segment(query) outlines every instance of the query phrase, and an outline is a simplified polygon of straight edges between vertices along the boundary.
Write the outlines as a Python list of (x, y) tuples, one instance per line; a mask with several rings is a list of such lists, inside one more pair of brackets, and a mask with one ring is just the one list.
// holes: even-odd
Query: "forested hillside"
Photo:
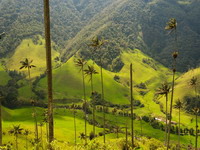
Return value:
[[(199, 139), (200, 131), (198, 127), (200, 120), (200, 102), (199, 98), (200, 88), (199, 84), (200, 74), (200, 55), (199, 51), (200, 43), (200, 0), (43, 0), (0, 0), (0, 149), (14, 149), (18, 150), (29, 149), (51, 149), (70, 150), (74, 149), (85, 150), (131, 150), (135, 149), (142, 150), (172, 150), (193, 149), (197, 150), (200, 146)], [(50, 1), (50, 21), (48, 10)], [(51, 27), (51, 40), (49, 35)]]
[[(138, 48), (150, 55), (157, 60), (170, 68), (170, 56), (174, 45), (173, 40), (164, 29), (166, 21), (172, 17), (176, 18), (178, 23), (177, 31), (178, 37), (178, 45), (180, 53), (179, 64), (188, 64), (183, 66), (178, 65), (179, 71), (185, 71), (189, 68), (198, 66), (200, 61), (198, 52), (200, 45), (199, 36), (200, 38), (200, 32), (199, 28), (200, 22), (198, 18), (200, 17), (198, 11), (200, 6), (200, 2), (196, 0), (55, 0), (51, 2), (51, 23), (53, 41), (59, 46), (56, 48), (61, 50), (63, 55), (63, 62), (79, 49), (82, 49), (82, 54), (86, 57), (90, 57), (91, 55), (86, 46), (87, 41), (95, 35), (102, 37), (108, 41), (103, 58), (104, 64), (104, 68), (114, 71), (120, 70), (123, 65), (112, 66), (110, 64), (118, 62), (121, 63), (119, 56), (122, 49), (131, 49)], [(6, 32), (7, 35), (0, 44), (0, 53), (2, 57), (15, 50), (16, 47), (20, 44), (21, 40), (39, 34), (43, 35), (43, 23), (42, 10), (43, 12), (42, 1), (37, 0), (35, 1), (13, 0), (0, 0), (0, 6), (1, 10), (0, 15), (0, 32)], [(98, 63), (98, 57), (94, 57), (94, 58)]]

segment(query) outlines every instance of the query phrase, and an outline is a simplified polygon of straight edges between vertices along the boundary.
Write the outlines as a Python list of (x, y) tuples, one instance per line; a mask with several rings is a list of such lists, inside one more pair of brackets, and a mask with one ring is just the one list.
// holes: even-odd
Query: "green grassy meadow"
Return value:
[[(160, 105), (153, 101), (156, 89), (165, 81), (171, 81), (171, 71), (143, 53), (139, 50), (135, 49), (136, 50), (124, 50), (120, 56), (124, 64), (123, 68), (118, 72), (116, 73), (103, 69), (105, 100), (113, 104), (130, 104), (129, 87), (129, 71), (130, 63), (133, 63), (133, 77), (134, 87), (133, 91), (135, 100), (139, 100), (145, 107), (135, 107), (134, 112), (137, 116), (150, 116), (160, 118), (165, 118), (165, 114), (161, 112)], [(73, 100), (78, 100), (76, 104), (81, 105), (83, 97), (82, 84), (82, 78), (80, 70), (75, 64), (76, 56), (72, 56), (67, 62), (62, 64), (58, 67), (54, 67), (58, 64), (53, 60), (53, 91), (55, 102), (59, 99), (59, 103), (55, 103), (56, 106), (68, 105), (73, 103)], [(33, 60), (33, 64), (38, 67), (31, 69), (32, 82), (38, 75), (45, 73), (45, 52), (44, 39), (39, 37), (39, 44), (34, 44), (32, 40), (30, 39), (23, 40), (9, 60), (5, 63), (8, 70), (16, 70), (22, 72), (27, 76), (27, 69), (19, 70), (20, 65), (20, 61), (26, 58)], [(14, 145), (14, 136), (9, 135), (8, 131), (13, 127), (11, 126), (20, 124), (23, 129), (27, 129), (31, 131), (31, 133), (28, 137), (29, 141), (34, 139), (34, 126), (31, 107), (20, 108), (16, 109), (10, 109), (3, 107), (3, 130), (4, 134), (3, 139), (4, 143), (12, 142)], [(73, 111), (68, 109), (58, 108), (54, 109), (55, 138), (58, 143), (74, 147), (74, 126)], [(194, 95), (193, 90), (187, 85), (192, 76), (200, 76), (200, 68), (192, 70), (184, 74), (178, 73), (177, 72), (175, 90), (175, 100), (179, 98), (181, 99), (187, 95)], [(164, 143), (165, 133), (159, 129), (155, 129), (148, 123), (136, 119), (134, 122), (134, 126), (135, 132), (137, 137), (146, 136), (141, 138), (143, 140), (147, 137), (152, 137)], [(124, 128), (127, 122), (130, 132), (130, 118), (108, 113), (106, 116), (107, 123), (113, 125), (118, 125)], [(30, 97), (34, 95), (30, 88), (27, 78), (17, 82), (25, 85), (18, 89), (19, 97), (17, 97), (21, 100), (29, 101)], [(181, 128), (195, 128), (195, 122), (190, 120), (195, 117), (181, 110)], [(77, 138), (84, 130), (84, 115), (82, 111), (78, 110), (76, 115), (77, 133)], [(0, 65), (0, 85), (5, 85), (11, 78), (5, 71), (2, 65)], [(45, 77), (40, 79), (36, 86), (36, 90), (42, 90), (47, 91), (47, 79)], [(101, 94), (100, 74), (94, 75), (94, 90)], [(105, 136), (110, 140), (108, 141), (112, 143), (125, 138), (125, 134), (119, 133), (120, 139), (116, 139), (116, 134), (112, 133)], [(181, 136), (181, 143), (186, 145), (190, 144), (194, 144), (194, 136)], [(86, 89), (86, 96), (88, 101), (90, 101), (91, 90), (89, 78), (88, 76), (85, 77)], [(86, 70), (87, 65), (93, 65), (97, 72), (101, 72), (99, 66), (91, 60), (88, 60), (87, 64), (85, 67)], [(26, 141), (24, 135), (19, 136), (20, 149), (23, 149)], [(38, 121), (41, 122), (42, 118), (43, 108), (37, 108), (37, 113)], [(39, 127), (39, 132), (43, 132), (42, 139), (46, 142), (46, 128), (44, 124), (43, 128)], [(178, 111), (173, 108), (173, 121), (178, 122)], [(97, 121), (101, 124), (103, 115), (101, 112), (97, 112)], [(178, 135), (171, 134), (172, 143), (176, 144), (178, 139)], [(53, 55), (52, 59), (59, 56), (59, 52), (53, 50)], [(146, 85), (146, 89), (142, 89), (137, 86), (143, 83)], [(88, 125), (88, 133), (92, 132), (92, 125)], [(159, 100), (160, 103), (165, 103), (165, 98), (161, 97)], [(138, 143), (144, 147), (140, 149), (145, 149), (145, 145), (138, 139)], [(102, 131), (104, 129), (96, 127), (97, 133)], [(76, 140), (80, 144), (85, 142), (79, 138)], [(118, 81), (113, 80), (115, 76), (119, 77)], [(97, 140), (103, 141), (103, 137), (98, 137)], [(143, 95), (141, 94), (141, 90), (146, 93)], [(92, 118), (92, 114), (90, 114), (88, 118)], [(130, 108), (125, 110), (130, 112)], [(33, 146), (29, 142), (29, 147)], [(46, 104), (47, 99), (43, 100)]]

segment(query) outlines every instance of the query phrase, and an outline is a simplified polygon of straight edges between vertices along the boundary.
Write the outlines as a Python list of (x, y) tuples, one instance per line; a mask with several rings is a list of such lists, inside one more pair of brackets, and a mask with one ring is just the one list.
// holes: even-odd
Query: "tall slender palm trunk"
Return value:
[(41, 144), (43, 150), (43, 132), (42, 123), (41, 126), (41, 132), (40, 130), (41, 138)]
[(166, 96), (166, 119), (165, 126), (166, 124), (165, 129), (165, 145), (167, 145), (167, 140), (168, 126), (168, 122), (167, 124), (168, 120), (168, 94), (164, 95)]
[(132, 64), (130, 64), (130, 94), (131, 98), (130, 96), (131, 104), (131, 136), (132, 148), (134, 148), (134, 133), (133, 118), (133, 86), (132, 71)]
[(180, 110), (181, 108), (179, 106), (179, 122), (178, 135), (178, 150), (180, 150), (180, 121), (181, 119), (180, 114)]
[(0, 147), (2, 144), (2, 107), (1, 100), (2, 102), (2, 97), (0, 97)]
[(168, 133), (168, 139), (167, 146), (167, 150), (169, 150), (170, 140), (171, 125), (172, 117), (172, 111), (173, 105), (174, 91), (175, 82), (175, 78), (176, 68), (175, 70), (176, 66), (175, 68), (176, 64), (176, 59), (174, 59), (173, 69), (173, 73), (172, 86), (171, 100), (170, 107), (170, 116), (169, 120)]
[(18, 150), (18, 135), (16, 133), (15, 138), (16, 146), (16, 150)]
[(127, 119), (126, 121), (126, 127), (125, 128), (126, 132), (125, 130), (126, 134), (126, 150), (128, 150), (128, 132)]
[[(95, 116), (95, 104), (93, 104), (93, 132), (95, 136), (95, 127), (96, 123)], [(93, 87), (93, 76), (92, 73), (90, 78), (91, 80), (91, 93), (93, 93), (94, 92)]]
[(195, 150), (199, 150), (197, 149), (198, 145), (198, 112), (196, 112), (196, 130), (195, 143)]
[(26, 135), (26, 150), (28, 150), (28, 135)]
[[(38, 132), (38, 128), (37, 117), (35, 107), (35, 99), (33, 102), (33, 113), (34, 115), (33, 116), (35, 124), (35, 138), (38, 142), (39, 137)], [(29, 83), (30, 89), (32, 92), (32, 86), (31, 79), (31, 75), (29, 66), (28, 65), (28, 69)]]
[(76, 113), (75, 115), (76, 111), (75, 113), (75, 108), (73, 108), (74, 110), (73, 109), (74, 117), (74, 132), (75, 140), (74, 138), (75, 142), (74, 140), (75, 144), (75, 148), (76, 147), (77, 141), (77, 137), (76, 124)]
[[(197, 150), (198, 142), (198, 111), (197, 107), (198, 109), (197, 105), (197, 101), (196, 103), (195, 106), (196, 104), (195, 108), (197, 109), (195, 114), (196, 120), (196, 124), (195, 129), (196, 127), (195, 141), (195, 150)], [(197, 98), (199, 98), (197, 90), (197, 86), (195, 84), (194, 88), (195, 90), (195, 94)]]
[(49, 136), (48, 127), (48, 123), (46, 123), (46, 138), (48, 142), (49, 140)]
[(87, 111), (86, 113), (87, 109), (86, 107), (87, 103), (86, 96), (85, 83), (85, 79), (84, 74), (83, 65), (81, 66), (82, 68), (81, 67), (82, 73), (82, 77), (83, 87), (84, 101), (85, 105), (84, 109), (85, 113), (84, 112), (85, 118), (85, 146), (87, 143)]
[(52, 73), (51, 50), (51, 45), (50, 28), (50, 15), (49, 0), (44, 0), (44, 16), (45, 28), (45, 32), (46, 50), (46, 54), (47, 74), (48, 93), (48, 113), (49, 133), (49, 143), (51, 143), (54, 139), (54, 129), (53, 112), (53, 100), (52, 83)]
[[(104, 100), (104, 90), (103, 77), (103, 73), (102, 62), (102, 58), (100, 58), (100, 69), (101, 79), (101, 83), (102, 97), (103, 102)], [(104, 135), (103, 133), (103, 138), (104, 144), (106, 142), (105, 133), (105, 104), (103, 104), (103, 122), (104, 130), (103, 128)]]

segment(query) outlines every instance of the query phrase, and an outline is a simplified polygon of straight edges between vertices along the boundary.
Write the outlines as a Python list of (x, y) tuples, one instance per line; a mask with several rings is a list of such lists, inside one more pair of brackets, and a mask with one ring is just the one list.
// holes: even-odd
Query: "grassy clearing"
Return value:
[[(34, 125), (32, 115), (32, 110), (31, 106), (26, 108), (23, 108), (11, 110), (12, 109), (3, 108), (3, 131), (5, 134), (3, 137), (3, 142), (5, 143), (12, 142), (14, 145), (14, 137), (8, 134), (8, 131), (13, 127), (11, 126), (20, 124), (23, 129), (27, 129), (32, 132), (28, 137), (29, 141), (33, 140), (34, 136)], [(59, 143), (60, 146), (65, 143), (69, 146), (74, 146), (74, 138), (73, 111), (66, 109), (54, 109), (55, 118), (54, 122), (55, 128), (55, 138)], [(164, 132), (160, 130), (152, 128), (148, 123), (142, 121), (142, 135), (148, 137), (154, 138), (164, 142)], [(127, 122), (128, 123), (129, 131), (130, 133), (130, 118), (110, 114), (106, 114), (107, 123), (114, 125), (118, 125), (123, 128)], [(84, 122), (83, 118), (84, 114), (80, 111), (77, 111), (76, 119), (77, 127), (77, 140), (78, 144), (82, 144), (85, 142), (79, 138), (80, 133), (84, 132)], [(141, 122), (135, 119), (134, 123), (134, 127), (137, 139), (141, 137)], [(194, 136), (181, 136), (181, 143), (187, 144), (194, 143)], [(116, 134), (112, 133), (112, 134), (105, 135), (108, 141), (121, 140), (116, 138)], [(22, 149), (25, 144), (25, 136), (20, 134), (19, 138), (20, 148)], [(43, 118), (41, 115), (44, 109), (41, 108), (37, 108), (38, 122), (40, 122)], [(45, 144), (46, 138), (46, 129), (45, 124), (42, 128), (43, 135), (42, 137)], [(102, 123), (102, 113), (97, 113), (97, 118), (98, 122)], [(172, 143), (177, 143), (178, 136), (172, 134)], [(88, 133), (92, 132), (92, 126), (88, 124)], [(103, 129), (97, 127), (96, 129), (97, 133), (102, 132)], [(103, 141), (103, 137), (98, 137), (97, 140), (101, 142)], [(119, 136), (121, 138), (125, 138), (125, 135), (120, 133)], [(39, 127), (39, 136), (41, 136), (41, 127)], [(144, 147), (145, 144), (140, 143), (140, 145)], [(29, 142), (29, 147), (33, 146)], [(124, 129), (121, 130), (124, 132)], [(88, 116), (91, 117), (93, 116)]]
[[(75, 58), (73, 57), (72, 57), (64, 64), (59, 68), (55, 69), (53, 72), (53, 83), (54, 95), (55, 99), (64, 99), (69, 98), (82, 99), (83, 92), (82, 91), (82, 81), (81, 74), (79, 70), (80, 69), (76, 67), (74, 62)], [(114, 73), (112, 73), (106, 70), (103, 70), (104, 77), (105, 97), (106, 100), (117, 104), (127, 104), (128, 100), (126, 96), (128, 95), (128, 89), (120, 84), (114, 80), (113, 81), (114, 75)], [(98, 75), (94, 75), (94, 90), (99, 92), (100, 93), (101, 93), (100, 74), (96, 74)], [(88, 100), (91, 94), (91, 89), (89, 79), (89, 77), (86, 77), (86, 92)], [(38, 87), (44, 89), (46, 88), (46, 78), (44, 78), (39, 82)], [(100, 71), (99, 67), (90, 60), (89, 62), (88, 60), (88, 64), (93, 64), (98, 73)]]
[[(9, 70), (16, 70), (22, 72), (28, 76), (27, 74), (27, 70), (26, 69), (20, 70), (18, 69), (22, 66), (21, 65), (20, 61), (24, 61), (26, 57), (27, 58), (30, 60), (33, 60), (33, 64), (37, 67), (31, 69), (31, 76), (32, 78), (44, 73), (46, 69), (46, 62), (45, 58), (46, 58), (45, 44), (45, 40), (40, 36), (39, 37), (38, 44), (34, 44), (32, 40), (33, 39), (26, 39), (22, 41), (20, 45), (16, 48), (15, 52), (8, 61), (7, 60), (6, 66), (8, 69)], [(53, 59), (60, 54), (53, 49), (52, 52), (52, 59)]]

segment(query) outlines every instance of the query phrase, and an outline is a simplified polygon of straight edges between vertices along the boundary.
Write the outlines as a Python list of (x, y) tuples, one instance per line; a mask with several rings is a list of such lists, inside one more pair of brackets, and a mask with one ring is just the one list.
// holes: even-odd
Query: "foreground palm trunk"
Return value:
[(172, 86), (171, 100), (170, 105), (170, 116), (169, 121), (168, 132), (168, 136), (167, 141), (168, 139), (167, 146), (167, 150), (169, 149), (170, 141), (170, 134), (171, 128), (172, 114), (173, 102), (174, 96), (174, 92), (175, 80), (176, 66), (176, 59), (178, 54), (179, 53), (175, 52), (173, 54), (174, 61), (173, 66), (173, 71), (172, 69), (173, 73)]
[(199, 108), (195, 107), (193, 111), (194, 111), (196, 120), (196, 127), (195, 125), (196, 130), (195, 141), (195, 150), (198, 150), (198, 118)]
[(49, 129), (49, 143), (51, 143), (54, 139), (54, 130), (53, 113), (53, 101), (52, 84), (52, 70), (51, 53), (51, 46), (50, 29), (50, 19), (49, 0), (44, 0), (44, 14), (45, 32), (46, 50), (46, 57), (47, 69), (47, 73), (48, 95), (48, 111)]
[(131, 136), (132, 148), (134, 148), (134, 134), (133, 119), (133, 86), (132, 81), (133, 83), (132, 76), (132, 64), (130, 64), (130, 93), (131, 99), (130, 97), (131, 103)]
[(167, 145), (167, 140), (168, 126), (168, 122), (167, 124), (168, 120), (168, 93), (166, 93), (165, 97), (166, 95), (166, 119), (165, 126), (166, 124), (165, 131), (165, 145)]
[(166, 25), (165, 30), (170, 30), (169, 34), (171, 34), (173, 31), (175, 36), (174, 37), (175, 47), (176, 51), (174, 51), (173, 56), (174, 60), (173, 58), (173, 70), (172, 68), (173, 73), (172, 86), (171, 101), (170, 106), (170, 113), (169, 111), (170, 115), (169, 122), (168, 131), (167, 146), (167, 150), (169, 149), (170, 139), (171, 124), (172, 118), (172, 110), (174, 95), (175, 78), (176, 70), (176, 59), (178, 55), (178, 47), (177, 43), (178, 45), (177, 38), (177, 22), (175, 18), (171, 18), (167, 24), (167, 27)]
[[(101, 75), (101, 83), (102, 95), (102, 99), (104, 102), (104, 89), (103, 78), (103, 74), (102, 63), (102, 59), (101, 61), (101, 65), (100, 69)], [(105, 135), (105, 120), (106, 122), (105, 117), (105, 104), (103, 104), (103, 120), (104, 126), (103, 124), (104, 128), (104, 144), (106, 140)]]
[(86, 97), (85, 84), (85, 79), (84, 75), (83, 66), (82, 67), (82, 73), (83, 87), (84, 100), (85, 106), (85, 111), (84, 109), (85, 113), (84, 111), (85, 119), (85, 146), (87, 143), (87, 114), (86, 110), (87, 112), (86, 108), (87, 102)]
[(0, 97), (0, 147), (2, 144), (2, 108), (1, 101), (2, 97)]

